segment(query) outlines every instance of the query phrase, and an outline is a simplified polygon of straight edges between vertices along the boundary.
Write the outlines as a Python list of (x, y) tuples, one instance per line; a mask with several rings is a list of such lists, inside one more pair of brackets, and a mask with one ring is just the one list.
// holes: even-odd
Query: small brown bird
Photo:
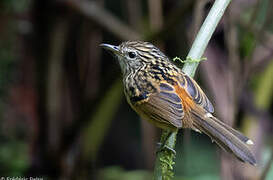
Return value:
[(174, 131), (181, 128), (189, 128), (206, 134), (222, 148), (229, 152), (233, 153), (239, 160), (255, 165), (256, 161), (254, 156), (247, 146), (253, 144), (251, 140), (238, 131), (225, 124), (212, 115), (214, 111), (213, 106), (198, 84), (190, 77), (177, 67), (156, 47), (149, 42), (135, 41), (127, 41), (117, 46), (106, 44), (101, 44), (102, 47), (112, 52), (118, 59), (123, 75), (124, 92), (127, 100), (131, 107), (143, 118), (147, 120), (156, 126), (163, 129)]

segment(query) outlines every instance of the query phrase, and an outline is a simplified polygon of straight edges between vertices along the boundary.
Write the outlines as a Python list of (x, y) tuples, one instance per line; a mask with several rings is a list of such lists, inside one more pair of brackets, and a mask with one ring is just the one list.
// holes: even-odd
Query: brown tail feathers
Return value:
[(209, 113), (206, 114), (202, 112), (202, 113), (193, 110), (192, 114), (193, 122), (194, 127), (206, 134), (222, 148), (227, 151), (232, 153), (240, 160), (244, 162), (247, 162), (253, 165), (256, 165), (256, 161), (254, 156), (250, 150), (247, 145), (250, 145), (254, 143), (248, 138), (238, 131), (220, 121)]

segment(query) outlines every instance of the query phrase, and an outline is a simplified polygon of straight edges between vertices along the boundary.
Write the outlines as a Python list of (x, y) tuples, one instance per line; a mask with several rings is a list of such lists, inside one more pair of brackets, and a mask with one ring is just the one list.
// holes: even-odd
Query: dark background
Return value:
[[(120, 69), (117, 61), (108, 53), (99, 47), (99, 43), (108, 43), (116, 45), (126, 40), (140, 39), (152, 42), (171, 58), (178, 56), (185, 59), (198, 30), (214, 1), (204, 0), (187, 0), (181, 1), (169, 0), (54, 0), (0, 0), (0, 176), (9, 177), (42, 177), (46, 179), (100, 179), (104, 180), (151, 179), (154, 163), (156, 144), (159, 140), (160, 130), (156, 129), (140, 119), (127, 103), (123, 95)], [(175, 174), (175, 179), (213, 179), (273, 179), (272, 154), (272, 145), (273, 56), (273, 0), (238, 0), (231, 3), (215, 32), (204, 55), (208, 60), (201, 62), (195, 77), (214, 105), (216, 110), (215, 115), (228, 124), (232, 125), (251, 138), (255, 143), (251, 148), (258, 160), (258, 165), (254, 167), (243, 163), (219, 149), (207, 136), (186, 130), (181, 130), (177, 139)], [(181, 67), (181, 63), (175, 62)]]

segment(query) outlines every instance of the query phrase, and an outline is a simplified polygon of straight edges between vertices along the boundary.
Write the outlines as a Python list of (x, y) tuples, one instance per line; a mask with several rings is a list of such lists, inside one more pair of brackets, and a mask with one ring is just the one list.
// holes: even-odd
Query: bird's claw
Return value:
[(157, 142), (157, 152), (155, 153), (158, 153), (164, 150), (166, 150), (170, 151), (175, 155), (176, 155), (176, 151), (172, 148), (168, 146), (165, 144), (163, 144), (159, 142), (158, 144)]

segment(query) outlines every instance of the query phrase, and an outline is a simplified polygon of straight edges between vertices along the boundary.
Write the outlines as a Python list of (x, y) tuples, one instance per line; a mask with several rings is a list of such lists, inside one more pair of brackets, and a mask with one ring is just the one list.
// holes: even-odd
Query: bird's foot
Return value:
[(163, 144), (159, 142), (158, 144), (157, 142), (157, 152), (155, 153), (158, 153), (164, 150), (167, 150), (171, 152), (175, 155), (176, 155), (176, 151), (172, 148), (168, 146), (165, 144)]

